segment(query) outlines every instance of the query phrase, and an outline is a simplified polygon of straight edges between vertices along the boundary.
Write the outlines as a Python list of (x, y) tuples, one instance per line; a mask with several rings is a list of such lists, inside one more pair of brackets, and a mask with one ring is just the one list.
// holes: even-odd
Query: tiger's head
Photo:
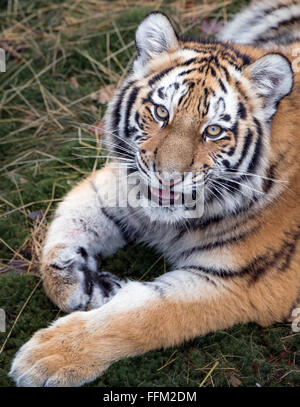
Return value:
[(148, 15), (137, 28), (136, 35), (137, 54), (131, 72), (111, 102), (106, 117), (106, 136), (112, 155), (117, 156), (120, 163), (139, 176), (147, 192), (139, 197), (143, 204), (150, 199), (156, 202), (152, 205), (142, 205), (152, 218), (169, 222), (177, 221), (185, 217), (199, 199), (203, 204), (203, 213), (198, 216), (208, 217), (234, 213), (250, 206), (264, 195), (263, 186), (270, 154), (270, 138), (271, 122), (281, 100), (291, 91), (293, 84), (293, 74), (290, 63), (286, 57), (278, 53), (269, 53), (227, 43), (208, 41), (184, 41), (179, 39), (167, 17), (163, 14), (155, 12)]

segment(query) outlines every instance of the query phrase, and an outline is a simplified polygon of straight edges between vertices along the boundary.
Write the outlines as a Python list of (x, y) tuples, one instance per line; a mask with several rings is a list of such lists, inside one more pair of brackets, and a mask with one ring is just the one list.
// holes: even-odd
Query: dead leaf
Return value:
[(79, 84), (76, 78), (75, 77), (71, 77), (70, 80), (71, 86), (76, 89), (79, 87)]
[(242, 385), (242, 383), (237, 377), (232, 374), (229, 375), (229, 380), (233, 387), (238, 387)]
[(201, 30), (204, 34), (209, 35), (214, 35), (219, 33), (223, 27), (223, 22), (219, 21), (218, 21), (215, 19), (204, 19), (204, 20), (201, 25)]
[(280, 360), (289, 358), (289, 353), (285, 351), (282, 351), (279, 355), (278, 357), (279, 359)]
[(252, 366), (253, 371), (256, 376), (259, 372), (259, 368), (257, 364), (258, 363), (254, 363)]
[(194, 0), (186, 0), (185, 5), (185, 9), (190, 9), (194, 7), (195, 7), (195, 3)]
[(103, 122), (96, 122), (91, 126), (90, 126), (89, 130), (94, 134), (99, 137), (103, 136), (105, 132), (104, 130), (104, 126)]
[(102, 88), (98, 91), (91, 94), (91, 96), (92, 100), (96, 102), (101, 104), (105, 104), (108, 102), (109, 102), (113, 95), (115, 90), (115, 86), (111, 84)]

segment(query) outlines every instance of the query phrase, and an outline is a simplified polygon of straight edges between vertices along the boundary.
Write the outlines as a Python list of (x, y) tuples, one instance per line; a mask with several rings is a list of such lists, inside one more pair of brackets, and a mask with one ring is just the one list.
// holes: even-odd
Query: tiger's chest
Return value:
[(235, 257), (230, 249), (230, 242), (236, 241), (236, 235), (231, 232), (218, 235), (213, 228), (209, 231), (204, 232), (198, 229), (194, 230), (188, 228), (187, 226), (181, 229), (178, 229), (169, 225), (160, 226), (149, 230), (141, 236), (140, 241), (154, 248), (159, 252), (163, 254), (168, 262), (177, 267), (192, 265), (205, 268), (209, 267), (217, 270), (222, 269), (235, 270), (238, 265)]

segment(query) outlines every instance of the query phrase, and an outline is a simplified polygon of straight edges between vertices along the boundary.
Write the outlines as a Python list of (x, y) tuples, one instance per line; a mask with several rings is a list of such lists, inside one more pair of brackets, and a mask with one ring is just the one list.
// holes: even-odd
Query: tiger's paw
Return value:
[(9, 375), (15, 382), (17, 386), (26, 387), (60, 387), (79, 386), (91, 381), (101, 374), (110, 365), (101, 356), (96, 354), (97, 343), (93, 343), (92, 334), (87, 327), (87, 318), (83, 317), (87, 313), (77, 312), (65, 317), (63, 317), (50, 327), (39, 331), (18, 351), (13, 362)]
[(45, 290), (49, 296), (63, 311), (70, 312), (80, 310), (88, 310), (98, 308), (110, 300), (119, 290), (125, 284), (126, 283), (111, 273), (104, 271), (100, 271), (101, 261), (100, 256), (91, 255), (82, 247), (76, 247), (59, 244), (52, 248), (44, 255), (42, 267), (42, 271)]

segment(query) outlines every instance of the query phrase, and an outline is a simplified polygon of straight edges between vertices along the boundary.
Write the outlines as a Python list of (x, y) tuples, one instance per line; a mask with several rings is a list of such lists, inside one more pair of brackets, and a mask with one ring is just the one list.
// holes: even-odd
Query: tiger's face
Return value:
[(110, 105), (106, 118), (107, 136), (113, 154), (118, 156), (121, 162), (138, 175), (146, 187), (140, 197), (142, 204), (149, 200), (154, 201), (154, 205), (145, 205), (150, 216), (160, 220), (177, 221), (188, 216), (199, 201), (202, 206), (202, 212), (195, 215), (205, 217), (234, 212), (251, 205), (264, 195), (263, 181), (271, 149), (270, 133), (271, 121), (280, 100), (290, 92), (293, 84), (293, 75), (289, 61), (281, 54), (268, 54), (256, 60), (225, 43), (180, 41), (167, 18), (160, 13), (151, 13), (139, 26), (136, 33), (138, 55), (133, 66), (133, 70)]

